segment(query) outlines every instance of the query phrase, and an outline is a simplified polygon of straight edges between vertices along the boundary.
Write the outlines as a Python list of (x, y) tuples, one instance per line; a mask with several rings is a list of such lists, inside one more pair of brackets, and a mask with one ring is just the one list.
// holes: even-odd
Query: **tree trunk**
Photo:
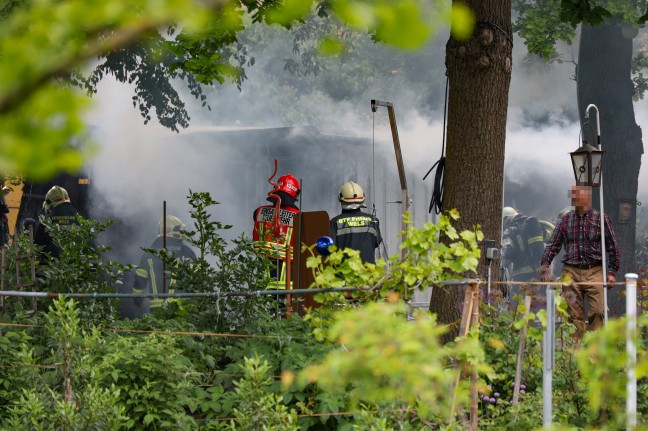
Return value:
[[(621, 264), (617, 277), (618, 281), (623, 281), (626, 272), (636, 272), (634, 259), (635, 251), (636, 204), (639, 171), (643, 149), (641, 128), (636, 124), (633, 106), (633, 84), (631, 80), (632, 39), (624, 36), (621, 25), (611, 22), (604, 25), (582, 27), (577, 76), (579, 113), (583, 119), (588, 105), (593, 103), (599, 109), (600, 117), (601, 146), (604, 152), (603, 162), (604, 210), (611, 220), (619, 245)], [(608, 304), (611, 316), (623, 315), (626, 301), (621, 297), (622, 287), (608, 291)], [(589, 121), (596, 134), (596, 123), (595, 110), (591, 108)], [(593, 189), (594, 208), (599, 208), (599, 189)], [(630, 210), (628, 217), (624, 217), (620, 208), (624, 203)], [(591, 132), (587, 126), (583, 131), (586, 137), (591, 136)]]
[[(450, 38), (446, 47), (446, 63), (449, 86), (447, 144), (444, 185), (443, 210), (456, 208), (462, 217), (456, 225), (458, 229), (473, 229), (477, 225), (481, 226), (486, 239), (500, 240), (506, 126), (508, 99), (512, 65), (511, 0), (469, 0), (462, 2), (472, 9), (476, 17), (476, 25), (471, 39), (461, 41)], [(433, 291), (429, 310), (436, 313), (440, 324), (452, 324), (460, 320), (461, 306), (465, 288), (437, 287)], [(458, 325), (452, 325), (444, 341), (452, 340), (458, 333)], [(484, 260), (480, 263), (479, 276), (485, 277), (487, 268)], [(497, 261), (492, 265), (497, 269)], [(465, 274), (472, 277), (476, 274)]]

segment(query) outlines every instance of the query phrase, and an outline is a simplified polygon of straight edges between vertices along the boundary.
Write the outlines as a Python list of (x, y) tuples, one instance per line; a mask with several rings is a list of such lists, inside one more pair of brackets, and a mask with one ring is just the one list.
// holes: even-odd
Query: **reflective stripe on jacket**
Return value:
[(299, 213), (298, 209), (290, 207), (281, 207), (279, 210), (279, 222), (280, 231), (278, 236), (274, 231), (275, 207), (271, 205), (266, 205), (256, 209), (254, 213), (254, 227), (253, 232), (254, 248), (261, 253), (272, 259), (286, 260), (286, 256), (288, 251), (293, 255), (293, 230), (294, 216)]

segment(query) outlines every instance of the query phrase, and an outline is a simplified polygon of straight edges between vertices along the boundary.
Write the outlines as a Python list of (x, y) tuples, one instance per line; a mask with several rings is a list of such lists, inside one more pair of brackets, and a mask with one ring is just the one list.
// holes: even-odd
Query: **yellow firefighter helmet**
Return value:
[[(185, 224), (178, 218), (172, 215), (167, 215), (166, 218), (166, 236), (174, 237), (180, 239), (184, 238), (180, 232), (186, 228)], [(158, 224), (158, 232), (159, 236), (163, 236), (165, 233), (165, 228), (164, 224), (165, 220), (163, 217)]]
[(45, 200), (43, 204), (43, 211), (46, 213), (50, 212), (51, 210), (61, 204), (66, 202), (70, 202), (69, 194), (68, 194), (67, 190), (59, 186), (55, 185), (46, 193)]
[(340, 202), (347, 203), (357, 203), (362, 204), (365, 200), (365, 195), (363, 190), (360, 185), (354, 182), (350, 181), (342, 186), (339, 193), (339, 198)]

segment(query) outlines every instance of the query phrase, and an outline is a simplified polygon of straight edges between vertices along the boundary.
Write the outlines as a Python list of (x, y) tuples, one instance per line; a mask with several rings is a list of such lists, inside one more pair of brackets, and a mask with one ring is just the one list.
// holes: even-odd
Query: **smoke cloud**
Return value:
[[(275, 159), (279, 161), (278, 176), (288, 171), (303, 181), (302, 209), (306, 211), (325, 210), (332, 217), (340, 211), (336, 192), (345, 181), (353, 180), (364, 186), (370, 211), (375, 204), (390, 254), (396, 253), (400, 226), (400, 187), (386, 109), (371, 113), (370, 99), (389, 101), (394, 104), (414, 218), (420, 223), (435, 218), (427, 212), (434, 178), (421, 179), (442, 154), (445, 83), (444, 46), (447, 36), (440, 36), (420, 53), (397, 53), (387, 47), (373, 46), (340, 63), (328, 60), (328, 69), (317, 76), (290, 77), (283, 69), (285, 59), (293, 57), (291, 37), (286, 31), (276, 31), (259, 46), (249, 46), (257, 63), (247, 70), (248, 78), (239, 92), (233, 84), (208, 91), (211, 112), (191, 104), (190, 96), (185, 97), (193, 120), (189, 129), (176, 134), (152, 122), (146, 125), (131, 103), (133, 89), (108, 78), (100, 86), (95, 108), (89, 118), (102, 151), (88, 164), (94, 195), (93, 216), (119, 220), (110, 238), (123, 261), (136, 263), (143, 247), (148, 247), (157, 234), (157, 227), (165, 200), (168, 212), (189, 223), (189, 207), (185, 198), (189, 191), (209, 191), (221, 204), (213, 208), (213, 218), (234, 226), (224, 237), (228, 238), (251, 233), (253, 209), (265, 203)], [(507, 134), (505, 173), (505, 203), (527, 213), (551, 220), (568, 203), (566, 192), (573, 178), (568, 152), (576, 148), (579, 132), (573, 64), (567, 63), (550, 67), (526, 60), (522, 41), (516, 40)], [(636, 103), (636, 117), (640, 127), (648, 127), (648, 102)], [(648, 202), (648, 175), (643, 168), (639, 184), (639, 201)], [(352, 79), (342, 74), (358, 63), (367, 66)], [(418, 66), (410, 69), (402, 65), (410, 63)]]

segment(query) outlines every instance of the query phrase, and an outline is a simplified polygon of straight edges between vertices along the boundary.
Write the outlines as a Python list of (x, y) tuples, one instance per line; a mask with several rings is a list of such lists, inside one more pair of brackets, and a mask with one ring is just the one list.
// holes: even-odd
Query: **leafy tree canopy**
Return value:
[(571, 42), (575, 36), (576, 26), (581, 23), (597, 25), (612, 17), (635, 27), (646, 18), (640, 14), (648, 7), (646, 1), (639, 1), (625, 0), (621, 1), (607, 0), (513, 0), (512, 7), (519, 13), (514, 25), (514, 30), (524, 39), (530, 53), (538, 55), (546, 61), (557, 59), (557, 53), (555, 47), (557, 41)]
[[(182, 102), (172, 84), (174, 78), (184, 78), (193, 96), (205, 102), (200, 84), (210, 85), (232, 80), (240, 85), (244, 78), (244, 68), (254, 61), (237, 44), (236, 34), (252, 22), (289, 27), (311, 13), (330, 14), (351, 28), (368, 32), (377, 40), (403, 48), (413, 49), (422, 45), (438, 22), (451, 22), (456, 36), (466, 36), (472, 29), (471, 14), (464, 8), (450, 8), (440, 1), (438, 7), (424, 8), (418, 0), (360, 0), (352, 1), (336, 0), (230, 1), (164, 0), (114, 1), (91, 4), (82, 0), (52, 1), (14, 0), (3, 4), (0, 15), (3, 24), (0, 30), (0, 172), (21, 172), (36, 180), (49, 178), (60, 170), (77, 170), (92, 150), (76, 143), (87, 140), (82, 115), (90, 103), (78, 86), (93, 94), (99, 81), (109, 73), (122, 82), (135, 84), (134, 106), (138, 106), (147, 123), (153, 109), (161, 124), (174, 130), (188, 125), (189, 118)], [(336, 35), (329, 35), (324, 46), (335, 46)], [(93, 60), (97, 66), (87, 72)]]

